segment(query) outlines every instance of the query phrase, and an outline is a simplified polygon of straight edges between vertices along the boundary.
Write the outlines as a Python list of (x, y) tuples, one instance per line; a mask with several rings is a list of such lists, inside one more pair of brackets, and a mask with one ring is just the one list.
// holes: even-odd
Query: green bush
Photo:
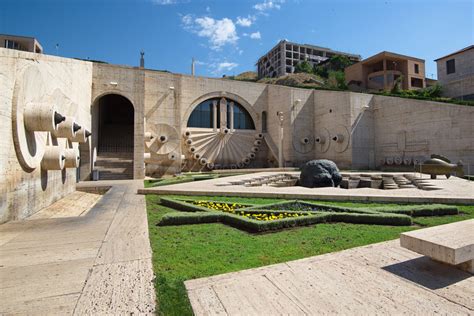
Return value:
[(222, 214), (215, 212), (209, 213), (211, 212), (172, 212), (164, 215), (161, 220), (157, 225), (159, 226), (178, 225), (198, 224), (205, 223), (214, 223), (222, 221)]
[(374, 211), (384, 213), (388, 213), (403, 214), (408, 215), (413, 217), (428, 216), (458, 215), (460, 210), (455, 206), (444, 205), (436, 204), (431, 205), (408, 205), (400, 206), (396, 208), (390, 207), (378, 207), (373, 209)]
[[(246, 205), (246, 207), (236, 209), (234, 213), (212, 210), (208, 208), (192, 204), (193, 200), (189, 202), (181, 200), (168, 198), (161, 198), (161, 204), (181, 211), (166, 214), (157, 225), (178, 225), (220, 222), (250, 232), (262, 232), (300, 226), (310, 225), (325, 222), (344, 222), (348, 223), (405, 226), (412, 225), (412, 217), (423, 216), (430, 216), (453, 215), (459, 214), (458, 207), (438, 204), (426, 205), (410, 205), (367, 207), (354, 208), (335, 206), (295, 200), (285, 201), (263, 205), (253, 206)], [(300, 216), (266, 221), (251, 218), (238, 214), (242, 212), (249, 214), (261, 214), (304, 213)], [(212, 201), (206, 202), (233, 204), (232, 202)]]
[(184, 201), (177, 200), (168, 198), (161, 198), (160, 201), (161, 204), (168, 207), (181, 211), (186, 212), (205, 212), (210, 211), (209, 209), (188, 203)]
[(308, 61), (304, 61), (299, 63), (295, 66), (295, 73), (307, 73), (311, 74), (313, 73), (313, 69), (311, 65)]
[(297, 200), (289, 200), (291, 201), (286, 201), (264, 205), (255, 206), (253, 207), (247, 208), (247, 210), (274, 210), (295, 211), (299, 210), (291, 210), (292, 207), (300, 208), (299, 211), (308, 212), (306, 211), (321, 212), (337, 212), (358, 213), (375, 214), (379, 213), (370, 208), (349, 208), (345, 207), (333, 206), (311, 202), (305, 202)]
[(330, 222), (341, 222), (363, 224), (375, 224), (380, 225), (403, 226), (408, 226), (412, 225), (412, 220), (409, 216), (401, 214), (373, 214), (339, 213), (330, 213)]

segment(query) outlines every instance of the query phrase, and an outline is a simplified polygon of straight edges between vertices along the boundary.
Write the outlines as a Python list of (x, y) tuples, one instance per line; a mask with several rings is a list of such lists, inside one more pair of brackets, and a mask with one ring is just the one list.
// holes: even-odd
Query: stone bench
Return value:
[(434, 227), (403, 233), (400, 236), (400, 242), (401, 246), (410, 250), (429, 257), (434, 260), (455, 266), (474, 275), (474, 219), (453, 223)]

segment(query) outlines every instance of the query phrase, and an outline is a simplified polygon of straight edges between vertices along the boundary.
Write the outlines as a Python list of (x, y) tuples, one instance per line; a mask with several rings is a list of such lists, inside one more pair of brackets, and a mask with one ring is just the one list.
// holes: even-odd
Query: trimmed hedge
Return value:
[(330, 213), (310, 215), (293, 218), (287, 218), (279, 220), (269, 221), (260, 221), (229, 213), (210, 211), (212, 212), (174, 212), (164, 215), (161, 220), (157, 225), (159, 226), (180, 225), (211, 223), (215, 223), (220, 222), (236, 228), (251, 232), (263, 232), (271, 230), (278, 230), (286, 228), (309, 225), (326, 222), (330, 219), (329, 214)]
[(373, 209), (374, 211), (382, 213), (388, 213), (403, 214), (408, 215), (413, 217), (430, 216), (456, 215), (458, 215), (460, 210), (455, 206), (436, 204), (431, 205), (405, 205), (394, 208), (395, 207), (378, 207)]
[[(236, 203), (247, 207), (236, 209), (234, 213), (218, 211), (192, 204), (192, 201), (167, 198), (161, 198), (161, 204), (180, 211), (166, 214), (157, 225), (181, 225), (220, 222), (250, 232), (262, 232), (327, 222), (344, 222), (348, 223), (405, 226), (412, 225), (412, 217), (419, 216), (459, 215), (458, 207), (437, 204), (429, 205), (406, 205), (369, 208), (351, 208), (325, 205), (294, 200), (255, 206), (249, 206), (248, 204)], [(242, 212), (253, 214), (260, 213), (271, 213), (276, 215), (283, 213), (305, 213), (309, 215), (290, 217), (276, 220), (264, 221), (248, 218), (237, 213)], [(232, 202), (212, 201), (205, 202), (232, 204)], [(301, 210), (289, 208), (302, 206)], [(304, 210), (306, 206), (313, 210)]]
[(372, 224), (383, 225), (404, 226), (408, 226), (412, 225), (412, 220), (410, 216), (399, 214), (367, 214), (345, 213), (331, 213), (330, 218), (331, 222), (341, 222), (361, 224)]
[(181, 211), (186, 212), (206, 212), (211, 211), (210, 209), (182, 201), (168, 198), (160, 198), (160, 201), (162, 205)]
[[(281, 210), (297, 212), (297, 210), (288, 210), (285, 208), (294, 206), (296, 204), (303, 206), (309, 207), (313, 209), (312, 212), (340, 212), (350, 213), (373, 214), (379, 214), (379, 212), (372, 209), (366, 208), (353, 208), (334, 206), (327, 205), (301, 201), (297, 200), (290, 200), (292, 201), (287, 201), (269, 204), (256, 206), (248, 208), (247, 210)], [(302, 210), (299, 212), (311, 212), (306, 210)]]
[(223, 214), (215, 212), (209, 213), (211, 212), (171, 212), (173, 213), (168, 213), (163, 216), (161, 220), (158, 224), (158, 226), (179, 225), (195, 224), (208, 223), (214, 223), (222, 221)]
[(225, 215), (222, 222), (231, 226), (251, 232), (262, 232), (274, 230), (279, 230), (294, 227), (311, 225), (319, 223), (326, 222), (329, 220), (329, 213), (303, 216), (299, 217), (285, 218), (280, 220), (266, 221), (259, 221), (232, 214), (224, 213)]

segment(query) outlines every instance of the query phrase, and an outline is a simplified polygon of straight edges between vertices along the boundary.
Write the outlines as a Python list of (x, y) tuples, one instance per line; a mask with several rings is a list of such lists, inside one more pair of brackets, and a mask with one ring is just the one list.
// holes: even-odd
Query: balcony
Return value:
[[(368, 89), (379, 90), (390, 89), (393, 87), (395, 80), (397, 80), (401, 75), (402, 77), (402, 72), (397, 70), (387, 70), (385, 71), (378, 71), (368, 74), (367, 79), (367, 85)], [(384, 82), (384, 75), (386, 75), (387, 81), (388, 82)]]

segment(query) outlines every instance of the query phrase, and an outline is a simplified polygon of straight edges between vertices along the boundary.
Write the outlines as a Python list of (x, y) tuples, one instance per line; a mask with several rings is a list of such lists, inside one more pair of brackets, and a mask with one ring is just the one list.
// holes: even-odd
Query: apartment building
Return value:
[(396, 81), (401, 77), (401, 88), (405, 90), (419, 89), (426, 87), (425, 76), (425, 60), (390, 52), (384, 51), (362, 61), (350, 66), (345, 69), (345, 80), (352, 90), (375, 90), (373, 91), (389, 90), (393, 87)]
[(36, 53), (43, 53), (43, 49), (40, 43), (36, 39), (32, 37), (18, 36), (14, 35), (0, 34), (0, 43), (1, 47)]
[(266, 54), (259, 58), (257, 62), (257, 68), (258, 78), (271, 77), (278, 77), (293, 73), (297, 64), (306, 61), (313, 65), (318, 64), (326, 60), (335, 55), (340, 55), (347, 56), (351, 61), (356, 62), (360, 61), (361, 59), (360, 55), (358, 55), (337, 51), (327, 48), (306, 44), (300, 44), (294, 43), (284, 40), (282, 40)]
[(438, 80), (443, 89), (443, 96), (454, 98), (465, 100), (474, 100), (474, 44), (465, 48), (440, 58), (436, 59)]

